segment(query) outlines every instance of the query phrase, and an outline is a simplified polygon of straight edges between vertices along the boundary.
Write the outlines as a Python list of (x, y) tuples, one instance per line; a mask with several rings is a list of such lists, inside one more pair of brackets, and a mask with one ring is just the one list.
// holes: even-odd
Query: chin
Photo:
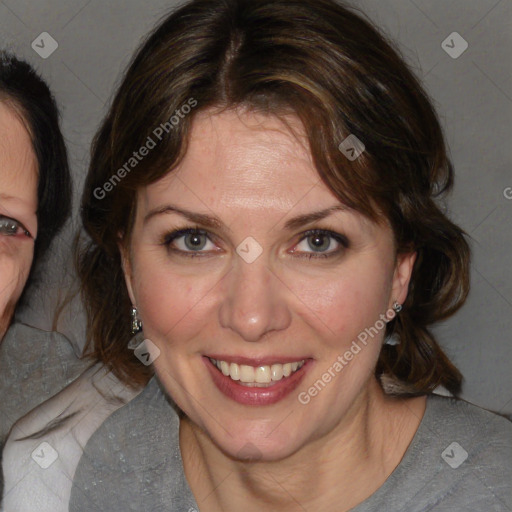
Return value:
[(269, 428), (268, 422), (262, 422), (254, 421), (245, 428), (235, 421), (230, 423), (237, 426), (236, 432), (227, 432), (222, 429), (219, 433), (219, 428), (216, 424), (214, 432), (207, 432), (207, 434), (213, 441), (219, 449), (232, 459), (244, 462), (270, 462), (282, 460), (292, 455), (301, 448), (304, 440), (298, 439), (293, 433), (284, 428), (282, 424)]

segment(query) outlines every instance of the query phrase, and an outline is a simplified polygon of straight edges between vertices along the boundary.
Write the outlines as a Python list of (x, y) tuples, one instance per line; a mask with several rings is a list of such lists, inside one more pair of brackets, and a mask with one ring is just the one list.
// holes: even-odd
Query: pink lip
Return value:
[(207, 356), (218, 361), (225, 361), (229, 363), (236, 363), (256, 367), (275, 364), (284, 364), (288, 363), (299, 362), (303, 360), (307, 361), (310, 357), (299, 357), (301, 356), (293, 357), (285, 356), (281, 357), (271, 356), (255, 358), (251, 358), (239, 356), (233, 356), (218, 354), (210, 354)]
[[(217, 388), (227, 397), (243, 405), (249, 405), (258, 406), (275, 404), (290, 394), (293, 390), (297, 388), (309, 369), (312, 359), (306, 359), (304, 365), (298, 370), (288, 377), (282, 379), (271, 386), (267, 387), (250, 387), (244, 386), (226, 376), (215, 367), (208, 357), (202, 357), (208, 369)], [(229, 362), (247, 361), (247, 359), (241, 358), (234, 360), (230, 358)], [(261, 366), (261, 364), (254, 364), (254, 360), (249, 360), (252, 366)], [(220, 357), (210, 356), (214, 359), (225, 360)], [(275, 358), (271, 359), (275, 362)]]

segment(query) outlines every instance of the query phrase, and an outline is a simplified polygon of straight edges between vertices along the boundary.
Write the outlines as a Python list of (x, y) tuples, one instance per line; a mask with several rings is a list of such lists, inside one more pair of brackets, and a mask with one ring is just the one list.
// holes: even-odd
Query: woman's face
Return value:
[(25, 286), (33, 259), (34, 242), (37, 232), (37, 162), (29, 134), (20, 119), (12, 109), (4, 103), (0, 102), (0, 340), (5, 333), (13, 316), (15, 306)]
[(294, 137), (276, 117), (232, 111), (217, 114), (202, 112), (194, 121), (188, 152), (176, 170), (139, 192), (136, 219), (128, 254), (124, 261), (129, 292), (143, 322), (145, 336), (161, 351), (153, 365), (165, 388), (187, 416), (227, 454), (244, 459), (251, 451), (255, 457), (270, 460), (282, 458), (328, 434), (345, 420), (370, 383), (381, 347), (385, 325), (382, 319), (395, 300), (404, 301), (414, 255), (396, 258), (391, 230), (367, 221), (363, 216), (344, 207), (317, 176), (299, 119), (287, 118), (300, 137)]

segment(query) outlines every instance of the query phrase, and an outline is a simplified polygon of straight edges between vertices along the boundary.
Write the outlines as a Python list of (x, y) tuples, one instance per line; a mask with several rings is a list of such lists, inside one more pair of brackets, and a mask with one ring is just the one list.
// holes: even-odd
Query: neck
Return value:
[(407, 399), (390, 398), (385, 395), (376, 381), (372, 379), (368, 386), (356, 399), (342, 421), (331, 432), (311, 442), (283, 460), (268, 462), (242, 462), (234, 460), (223, 453), (202, 430), (185, 417), (180, 421), (180, 445), (186, 477), (201, 511), (229, 511), (242, 510), (249, 512), (262, 510), (297, 511), (299, 504), (304, 509), (343, 512), (362, 502), (380, 487), (399, 463), (418, 427), (425, 409), (426, 397)]

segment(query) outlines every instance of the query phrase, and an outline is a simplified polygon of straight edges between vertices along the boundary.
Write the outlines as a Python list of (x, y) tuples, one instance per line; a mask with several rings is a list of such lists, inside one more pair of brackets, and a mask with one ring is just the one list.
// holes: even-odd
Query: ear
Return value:
[(134, 306), (136, 303), (135, 296), (133, 291), (132, 280), (133, 273), (132, 272), (132, 266), (130, 252), (126, 245), (121, 237), (119, 237), (118, 242), (118, 248), (120, 253), (122, 268), (129, 296), (132, 303)]
[(413, 269), (417, 256), (417, 252), (410, 252), (397, 254), (395, 269), (393, 277), (391, 301), (390, 308), (395, 300), (402, 304), (405, 302)]

